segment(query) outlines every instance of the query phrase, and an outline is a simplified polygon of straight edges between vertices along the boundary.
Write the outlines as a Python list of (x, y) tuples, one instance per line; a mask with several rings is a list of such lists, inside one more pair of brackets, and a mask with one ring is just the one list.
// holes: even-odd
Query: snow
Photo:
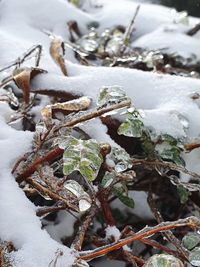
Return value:
[(119, 240), (121, 234), (120, 233), (119, 229), (115, 226), (107, 226), (106, 230), (105, 228), (106, 238), (109, 239), (111, 237), (113, 237), (115, 241)]
[[(191, 99), (191, 94), (195, 92), (200, 94), (200, 80), (166, 75), (150, 72), (119, 68), (93, 67), (85, 67), (78, 65), (70, 49), (66, 49), (66, 64), (69, 77), (63, 77), (59, 69), (50, 57), (49, 52), (50, 39), (44, 32), (49, 31), (56, 35), (61, 36), (64, 40), (68, 40), (69, 34), (66, 23), (70, 20), (78, 20), (82, 33), (87, 33), (87, 24), (92, 21), (96, 21), (100, 23), (98, 31), (102, 32), (105, 28), (122, 24), (126, 26), (130, 23), (138, 3), (137, 1), (123, 0), (106, 0), (98, 1), (104, 7), (96, 9), (87, 4), (86, 12), (77, 8), (64, 0), (0, 0), (0, 63), (2, 67), (18, 58), (28, 49), (34, 45), (41, 44), (43, 49), (40, 67), (47, 70), (48, 74), (39, 75), (32, 81), (32, 90), (45, 89), (61, 90), (91, 97), (94, 105), (99, 89), (103, 86), (117, 85), (122, 86), (132, 100), (134, 105), (142, 112), (145, 125), (154, 127), (157, 133), (166, 133), (192, 141), (200, 137), (200, 111), (198, 103)], [(5, 102), (0, 102), (0, 186), (1, 190), (0, 199), (0, 211), (2, 215), (0, 222), (0, 239), (12, 241), (17, 249), (12, 255), (15, 267), (46, 267), (55, 259), (59, 249), (64, 252), (63, 256), (58, 257), (57, 267), (71, 266), (74, 260), (74, 256), (71, 250), (59, 243), (67, 225), (72, 228), (73, 221), (61, 212), (57, 226), (49, 225), (42, 231), (40, 221), (35, 214), (36, 207), (28, 200), (10, 173), (15, 161), (31, 149), (32, 133), (14, 129), (7, 124), (13, 112)], [(142, 5), (135, 22), (135, 29), (132, 46), (154, 49), (163, 48), (171, 52), (176, 52), (185, 57), (190, 57), (194, 52), (200, 60), (199, 40), (200, 34), (193, 37), (186, 36), (185, 32), (198, 23), (199, 19), (190, 17), (188, 24), (174, 23), (174, 19), (177, 14), (168, 8), (139, 1)], [(116, 145), (106, 133), (106, 127), (102, 125), (99, 118), (80, 126), (94, 138), (101, 142), (108, 142), (112, 145)], [(147, 208), (146, 195), (134, 192), (133, 197), (136, 204), (134, 213), (143, 214), (147, 217), (151, 217), (151, 212)], [(185, 156), (186, 167), (190, 170), (200, 173), (199, 161), (200, 151), (196, 150)], [(119, 238), (119, 233), (115, 227), (106, 228), (107, 234)], [(39, 120), (41, 106), (32, 108)], [(26, 61), (26, 66), (33, 66), (34, 59)], [(48, 97), (43, 97), (41, 105), (46, 105)], [(9, 70), (1, 74), (1, 78), (10, 74)], [(183, 118), (189, 123), (186, 129)], [(69, 228), (65, 235), (72, 233)]]

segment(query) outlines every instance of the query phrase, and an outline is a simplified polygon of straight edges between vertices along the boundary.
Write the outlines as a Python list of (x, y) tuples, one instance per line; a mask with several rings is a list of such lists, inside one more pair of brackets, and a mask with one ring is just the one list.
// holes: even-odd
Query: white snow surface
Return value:
[[(112, 85), (122, 86), (132, 100), (135, 107), (142, 111), (145, 124), (154, 127), (158, 133), (167, 133), (177, 137), (184, 137), (191, 141), (200, 138), (200, 105), (189, 97), (193, 92), (200, 93), (200, 80), (195, 79), (150, 73), (130, 69), (98, 67), (85, 67), (78, 65), (71, 51), (67, 49), (66, 61), (69, 77), (64, 77), (49, 55), (49, 46), (51, 39), (43, 32), (47, 30), (54, 34), (61, 36), (64, 40), (68, 40), (69, 34), (66, 23), (71, 20), (77, 20), (83, 33), (87, 33), (87, 22), (96, 21), (100, 22), (99, 32), (108, 27), (113, 27), (120, 24), (127, 26), (132, 18), (138, 2), (129, 0), (107, 0), (97, 1), (104, 7), (96, 9), (88, 4), (85, 12), (80, 10), (64, 0), (0, 0), (0, 66), (3, 66), (15, 60), (33, 45), (42, 44), (43, 52), (40, 67), (46, 69), (48, 73), (36, 77), (32, 84), (32, 89), (49, 89), (66, 91), (88, 96), (92, 98), (94, 103), (99, 90), (101, 86)], [(52, 239), (46, 231), (41, 229), (41, 224), (35, 213), (35, 207), (26, 197), (15, 181), (11, 173), (14, 162), (26, 152), (31, 149), (32, 133), (13, 129), (6, 124), (13, 112), (6, 103), (0, 102), (0, 186), (1, 190), (0, 199), (0, 239), (13, 242), (18, 251), (12, 253), (14, 267), (45, 267), (56, 258), (56, 252), (61, 249), (64, 254), (58, 258), (57, 266), (71, 266), (74, 261), (74, 257), (71, 250)], [(199, 22), (199, 19), (190, 17), (188, 25), (177, 24), (173, 23), (175, 12), (168, 8), (140, 1), (141, 7), (136, 19), (132, 45), (154, 49), (165, 48), (171, 52), (177, 52), (184, 57), (188, 57), (195, 53), (200, 60), (199, 40), (200, 34), (193, 37), (186, 36), (185, 32)], [(102, 141), (114, 143), (105, 133), (106, 129), (97, 118), (93, 123), (89, 122), (86, 128), (92, 133), (92, 137)], [(185, 156), (186, 167), (191, 170), (200, 173), (199, 161), (200, 157), (200, 151), (196, 150)], [(64, 232), (64, 224), (61, 224), (62, 231), (51, 227), (51, 232)], [(189, 125), (188, 129), (184, 128), (183, 118), (188, 121)], [(26, 66), (33, 66), (33, 59), (25, 63)], [(1, 75), (10, 74), (8, 70)]]

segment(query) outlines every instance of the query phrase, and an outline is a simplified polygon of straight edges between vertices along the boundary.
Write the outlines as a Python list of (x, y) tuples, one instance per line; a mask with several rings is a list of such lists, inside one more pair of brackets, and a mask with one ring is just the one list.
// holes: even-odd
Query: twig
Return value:
[(55, 148), (49, 152), (44, 156), (35, 160), (35, 161), (26, 168), (24, 172), (16, 177), (16, 181), (19, 183), (20, 183), (25, 180), (33, 174), (37, 169), (39, 165), (45, 162), (48, 162), (60, 156), (64, 151), (64, 150), (58, 147)]
[(73, 200), (72, 196), (69, 197), (70, 199), (65, 198), (61, 196), (57, 193), (53, 192), (53, 190), (50, 190), (44, 186), (37, 182), (33, 179), (29, 177), (25, 180), (30, 184), (38, 191), (43, 195), (49, 196), (52, 199), (56, 201), (60, 201), (64, 203), (66, 206), (66, 208), (68, 208), (74, 211), (79, 212), (77, 205), (73, 204), (74, 200)]
[(158, 167), (169, 168), (167, 169), (173, 170), (184, 173), (193, 177), (193, 179), (197, 180), (198, 182), (200, 179), (200, 175), (197, 174), (193, 172), (187, 170), (185, 167), (174, 164), (175, 163), (161, 161), (157, 160), (152, 161), (145, 159), (132, 159), (133, 166), (141, 165), (150, 167), (156, 169)]
[(184, 148), (188, 151), (190, 152), (191, 151), (197, 148), (200, 148), (200, 142), (196, 142), (192, 143), (184, 144)]
[(60, 206), (57, 205), (49, 207), (48, 206), (46, 207), (41, 207), (36, 210), (36, 214), (38, 217), (42, 217), (50, 213), (66, 209), (67, 208), (65, 204)]
[(81, 259), (88, 261), (97, 257), (100, 257), (105, 255), (115, 250), (117, 250), (124, 246), (129, 244), (137, 240), (140, 240), (146, 238), (155, 234), (159, 232), (162, 232), (174, 229), (180, 227), (187, 226), (191, 228), (196, 230), (200, 228), (200, 222), (196, 217), (192, 216), (185, 219), (181, 219), (176, 221), (170, 222), (165, 222), (161, 223), (156, 226), (152, 227), (147, 227), (147, 226), (133, 236), (123, 239), (121, 239), (108, 245), (92, 250), (88, 251), (84, 251), (80, 252), (79, 257)]
[[(163, 237), (164, 235), (170, 243), (171, 242), (176, 248), (178, 252), (181, 256), (183, 258), (187, 260), (188, 260), (189, 254), (188, 256), (187, 250), (182, 247), (180, 242), (179, 241), (174, 235), (171, 231), (165, 231), (167, 232), (163, 233)], [(160, 213), (157, 208), (151, 192), (151, 189), (149, 192), (148, 198), (148, 202), (151, 209), (158, 223), (162, 223), (163, 221), (163, 219)]]
[(41, 45), (37, 45), (35, 46), (34, 46), (27, 51), (21, 58), (19, 58), (13, 62), (6, 66), (1, 69), (0, 68), (0, 72), (4, 71), (12, 67), (17, 65), (21, 65), (26, 59), (29, 56), (35, 51), (38, 50), (38, 51), (35, 57), (36, 57), (36, 59), (35, 66), (38, 67), (39, 65), (40, 60), (42, 51), (42, 47)]
[(123, 37), (123, 41), (122, 45), (119, 49), (120, 54), (123, 54), (126, 47), (127, 42), (129, 42), (133, 29), (133, 26), (135, 22), (135, 20), (138, 14), (140, 9), (140, 5), (138, 5), (136, 9), (133, 17), (130, 23), (125, 32)]
[(65, 123), (64, 123), (63, 127), (72, 127), (79, 123), (93, 119), (97, 117), (99, 117), (106, 113), (107, 113), (111, 111), (123, 108), (128, 107), (131, 105), (131, 101), (130, 100), (126, 100), (119, 103), (114, 104), (106, 106), (106, 107), (99, 109), (95, 109), (88, 113), (89, 112), (87, 112), (79, 117), (77, 118), (72, 119)]
[(96, 215), (97, 209), (96, 205), (93, 205), (86, 216), (76, 236), (74, 239), (72, 244), (71, 247), (72, 248), (78, 251), (80, 251), (81, 250), (85, 235), (95, 215)]
[(101, 190), (103, 191), (100, 191), (98, 196), (99, 200), (100, 201), (104, 216), (108, 225), (113, 226), (116, 224), (111, 212), (108, 201), (108, 195), (106, 191), (105, 190)]
[(196, 34), (200, 29), (200, 23), (198, 23), (198, 24), (193, 27), (193, 28), (186, 32), (187, 35), (192, 36)]

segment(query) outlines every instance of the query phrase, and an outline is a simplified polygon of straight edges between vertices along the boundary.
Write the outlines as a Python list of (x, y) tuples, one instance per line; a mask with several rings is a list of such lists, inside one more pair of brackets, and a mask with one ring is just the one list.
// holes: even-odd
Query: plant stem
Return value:
[(196, 217), (192, 216), (185, 219), (181, 219), (173, 222), (164, 222), (153, 227), (147, 227), (147, 226), (133, 236), (123, 239), (117, 241), (105, 246), (95, 249), (92, 251), (85, 251), (81, 253), (80, 254), (79, 258), (88, 261), (95, 258), (103, 256), (115, 250), (117, 250), (124, 246), (129, 244), (137, 240), (140, 240), (148, 237), (160, 232), (166, 231), (180, 227), (187, 226), (193, 229), (199, 229), (200, 227), (200, 222)]

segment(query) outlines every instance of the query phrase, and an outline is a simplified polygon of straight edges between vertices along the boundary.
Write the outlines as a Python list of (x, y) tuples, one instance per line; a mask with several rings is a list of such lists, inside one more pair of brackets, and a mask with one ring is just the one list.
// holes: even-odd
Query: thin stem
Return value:
[(196, 217), (192, 216), (185, 219), (181, 219), (173, 222), (164, 222), (153, 227), (146, 227), (144, 228), (133, 236), (123, 239), (121, 239), (106, 246), (101, 247), (93, 250), (94, 251), (87, 251), (81, 252), (79, 258), (85, 260), (89, 260), (94, 259), (94, 258), (103, 256), (115, 250), (117, 250), (124, 246), (129, 244), (137, 240), (140, 240), (148, 237), (160, 232), (171, 230), (180, 227), (187, 226), (193, 229), (199, 229), (200, 227), (200, 222)]
[(85, 236), (86, 233), (93, 219), (96, 214), (97, 210), (97, 208), (96, 206), (92, 206), (85, 218), (72, 244), (71, 247), (72, 248), (78, 251), (80, 251), (82, 247)]
[(140, 165), (145, 165), (149, 167), (151, 167), (155, 169), (158, 167), (169, 168), (167, 169), (178, 171), (187, 174), (191, 176), (198, 181), (200, 180), (200, 175), (197, 174), (193, 172), (187, 170), (185, 167), (174, 164), (175, 163), (161, 161), (157, 160), (152, 161), (145, 159), (134, 159), (132, 160), (133, 166)]

